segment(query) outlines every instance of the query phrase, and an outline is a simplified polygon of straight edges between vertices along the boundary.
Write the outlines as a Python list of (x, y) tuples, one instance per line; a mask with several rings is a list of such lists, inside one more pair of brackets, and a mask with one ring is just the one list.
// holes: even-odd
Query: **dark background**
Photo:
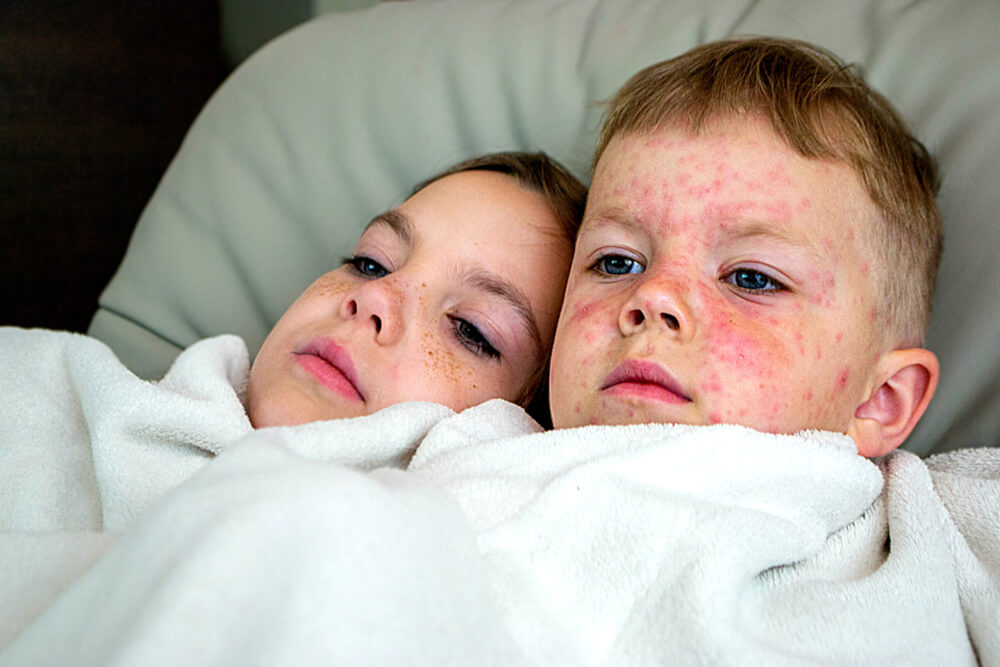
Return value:
[(97, 306), (97, 298), (119, 265), (134, 225), (198, 112), (229, 71), (220, 46), (219, 9), (216, 1), (85, 0), (0, 0), (0, 324), (85, 331)]

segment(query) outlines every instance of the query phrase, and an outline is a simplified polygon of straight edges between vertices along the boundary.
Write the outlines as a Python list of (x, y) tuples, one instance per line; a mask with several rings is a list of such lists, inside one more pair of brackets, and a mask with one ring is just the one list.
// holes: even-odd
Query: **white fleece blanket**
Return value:
[[(216, 455), (253, 431), (242, 405), (249, 365), (244, 341), (232, 335), (203, 340), (182, 352), (161, 382), (143, 381), (126, 369), (103, 343), (81, 335), (53, 331), (0, 328), (0, 623), (0, 643), (2, 647), (108, 549), (127, 526), (157, 498), (204, 467)], [(274, 443), (287, 438), (301, 454), (318, 461), (335, 461), (360, 468), (404, 465), (429, 427), (454, 411), (431, 403), (409, 403), (363, 418), (322, 422), (275, 430)]]
[[(690, 427), (655, 425), (599, 427), (544, 433), (518, 408), (497, 400), (458, 415), (437, 414), (412, 459), (406, 447), (389, 457), (377, 444), (383, 412), (355, 425), (325, 421), (326, 438), (301, 427), (248, 432), (110, 535), (90, 526), (45, 533), (7, 531), (0, 535), (0, 571), (20, 584), (3, 586), (16, 613), (39, 588), (48, 596), (1, 644), (0, 664), (200, 665), (423, 664), (637, 665), (658, 664), (1000, 664), (1000, 449), (945, 454), (925, 461), (901, 451), (876, 464), (858, 457), (848, 439), (827, 432), (775, 437), (732, 426)], [(398, 406), (404, 414), (421, 404)]]

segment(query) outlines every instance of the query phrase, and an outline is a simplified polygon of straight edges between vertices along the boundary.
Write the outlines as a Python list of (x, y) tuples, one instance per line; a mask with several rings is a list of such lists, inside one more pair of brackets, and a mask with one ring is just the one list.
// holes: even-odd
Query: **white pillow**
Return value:
[(939, 158), (945, 180), (940, 202), (946, 225), (945, 250), (929, 344), (942, 360), (939, 394), (906, 447), (921, 454), (964, 446), (1000, 444), (1000, 261), (1000, 195), (996, 166), (1000, 156), (1000, 3), (977, 0), (856, 0), (826, 3), (785, 0), (704, 3), (700, 0), (386, 2), (364, 11), (324, 15), (285, 34), (258, 51), (222, 85), (194, 124), (140, 220), (121, 267), (103, 294), (89, 333), (105, 341), (141, 376), (160, 377), (179, 350), (203, 337), (225, 332), (241, 334), (254, 352), (276, 320), (303, 288), (350, 253), (362, 226), (376, 213), (400, 202), (415, 183), (459, 159), (492, 150), (543, 149), (586, 178), (601, 105), (634, 71), (708, 41), (738, 34), (787, 36), (817, 43), (862, 66), (872, 84), (894, 101), (916, 133)]

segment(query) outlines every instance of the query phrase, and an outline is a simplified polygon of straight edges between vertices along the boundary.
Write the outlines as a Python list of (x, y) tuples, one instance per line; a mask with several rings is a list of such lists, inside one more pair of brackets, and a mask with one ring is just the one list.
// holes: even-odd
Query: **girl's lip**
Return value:
[(357, 373), (349, 353), (331, 338), (315, 338), (294, 354), (299, 364), (324, 385), (348, 399), (364, 402), (364, 396), (360, 389)]
[(665, 370), (657, 364), (647, 361), (627, 360), (616, 368), (605, 380), (599, 390), (613, 393), (633, 395), (671, 403), (686, 403), (692, 400), (685, 392), (679, 383)]

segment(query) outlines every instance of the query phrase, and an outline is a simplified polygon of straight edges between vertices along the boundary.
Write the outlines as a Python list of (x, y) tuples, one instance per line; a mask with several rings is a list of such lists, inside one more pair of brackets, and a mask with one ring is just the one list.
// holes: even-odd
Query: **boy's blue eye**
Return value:
[(741, 289), (749, 291), (781, 291), (787, 289), (784, 285), (766, 274), (755, 270), (743, 268), (738, 268), (729, 273), (725, 278), (727, 282)]
[(500, 359), (500, 352), (491, 344), (475, 325), (459, 317), (449, 316), (452, 325), (454, 333), (459, 342), (472, 352), (478, 356), (493, 359)]
[(373, 279), (381, 278), (389, 274), (388, 270), (384, 268), (381, 264), (369, 257), (357, 255), (345, 259), (344, 263), (351, 265), (354, 271), (361, 276)]
[(642, 264), (636, 260), (624, 255), (610, 254), (598, 258), (591, 268), (596, 271), (603, 274), (616, 276), (621, 275), (638, 274), (643, 272), (644, 268)]

